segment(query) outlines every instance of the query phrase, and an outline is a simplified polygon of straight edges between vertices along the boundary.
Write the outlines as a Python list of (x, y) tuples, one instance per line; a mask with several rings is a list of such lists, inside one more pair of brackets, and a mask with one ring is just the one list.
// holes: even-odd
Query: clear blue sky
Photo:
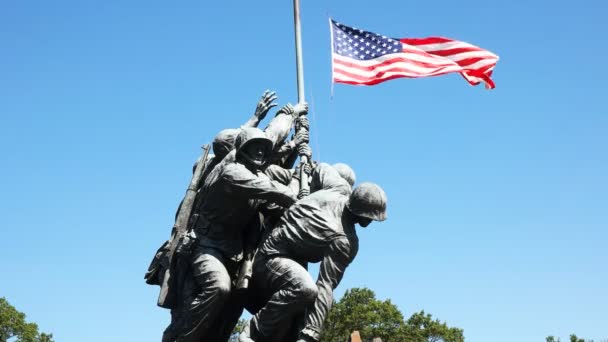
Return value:
[[(571, 333), (598, 340), (607, 338), (608, 278), (608, 110), (606, 104), (606, 3), (601, 1), (382, 1), (303, 0), (302, 9), (306, 95), (311, 107), (313, 149), (317, 160), (352, 164), (360, 180), (381, 183), (389, 197), (389, 220), (360, 231), (361, 250), (337, 291), (339, 298), (347, 288), (368, 286), (381, 298), (390, 298), (406, 316), (423, 309), (453, 326), (463, 328), (467, 342), (543, 341), (549, 333), (564, 338)], [(184, 193), (200, 148), (221, 129), (240, 125), (251, 113), (265, 88), (277, 90), (280, 104), (296, 101), (292, 1), (21, 1), (3, 1), (0, 7), (0, 263), (0, 293), (59, 342), (157, 341), (169, 320), (169, 313), (155, 305), (159, 288), (146, 285), (142, 277), (157, 247), (169, 236), (175, 210)], [(337, 85), (331, 100), (328, 13), (343, 23), (394, 37), (448, 36), (487, 48), (502, 57), (494, 73), (495, 91), (469, 86), (458, 74), (418, 80), (400, 79), (369, 87)]]

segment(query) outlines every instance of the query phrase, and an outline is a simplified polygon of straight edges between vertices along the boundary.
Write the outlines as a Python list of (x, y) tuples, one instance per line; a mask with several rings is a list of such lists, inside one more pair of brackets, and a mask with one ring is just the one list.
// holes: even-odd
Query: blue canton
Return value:
[(374, 33), (350, 27), (331, 20), (333, 39), (333, 52), (342, 56), (362, 60), (369, 60), (377, 58), (387, 54), (398, 53), (402, 51), (402, 43), (398, 40)]

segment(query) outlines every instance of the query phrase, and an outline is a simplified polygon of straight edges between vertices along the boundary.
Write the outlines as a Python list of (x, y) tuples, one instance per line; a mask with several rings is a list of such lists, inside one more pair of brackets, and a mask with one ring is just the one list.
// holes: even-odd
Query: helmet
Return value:
[(248, 155), (244, 151), (249, 144), (254, 143), (261, 143), (266, 151), (265, 156), (267, 157), (268, 154), (272, 149), (273, 144), (271, 140), (267, 138), (264, 132), (258, 128), (251, 127), (242, 128), (236, 139), (235, 144), (235, 149), (237, 150), (237, 154), (245, 158), (246, 160), (259, 166), (264, 163), (255, 160)]
[(376, 184), (367, 182), (361, 184), (355, 188), (350, 196), (346, 206), (355, 215), (378, 221), (384, 221), (386, 218), (386, 214), (387, 198), (385, 193), (381, 187)]
[(356, 177), (354, 172), (350, 166), (344, 163), (335, 163), (337, 164), (332, 165), (334, 169), (336, 169), (342, 178), (346, 180), (351, 186), (352, 187), (356, 181)]
[(220, 160), (224, 158), (234, 147), (235, 142), (236, 138), (240, 131), (239, 129), (224, 129), (217, 134), (212, 143), (213, 151), (216, 157)]

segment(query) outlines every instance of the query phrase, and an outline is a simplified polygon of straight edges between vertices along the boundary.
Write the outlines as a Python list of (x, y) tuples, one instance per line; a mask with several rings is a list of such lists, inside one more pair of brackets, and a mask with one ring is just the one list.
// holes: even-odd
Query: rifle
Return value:
[(188, 187), (174, 225), (173, 228), (168, 250), (167, 255), (169, 266), (166, 270), (162, 279), (161, 288), (157, 303), (158, 306), (166, 308), (173, 308), (176, 300), (176, 291), (179, 291), (179, 271), (183, 268), (178, 266), (176, 251), (187, 237), (188, 222), (192, 213), (192, 209), (201, 180), (208, 163), (207, 163), (210, 149), (210, 145), (208, 144), (203, 146), (203, 154), (197, 163), (192, 178)]
[(237, 274), (236, 289), (239, 290), (247, 290), (253, 273), (253, 261), (263, 234), (262, 227), (264, 226), (262, 213), (257, 219), (250, 223), (249, 232), (244, 239), (245, 243), (244, 250), (244, 257)]

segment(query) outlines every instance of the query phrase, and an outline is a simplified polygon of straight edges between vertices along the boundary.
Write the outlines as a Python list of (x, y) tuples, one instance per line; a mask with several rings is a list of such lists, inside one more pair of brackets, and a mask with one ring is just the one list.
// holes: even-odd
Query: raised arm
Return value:
[(269, 110), (273, 107), (278, 106), (274, 102), (277, 98), (276, 93), (273, 91), (266, 90), (263, 94), (256, 107), (256, 109), (253, 115), (242, 127), (257, 127), (261, 121), (265, 118)]

